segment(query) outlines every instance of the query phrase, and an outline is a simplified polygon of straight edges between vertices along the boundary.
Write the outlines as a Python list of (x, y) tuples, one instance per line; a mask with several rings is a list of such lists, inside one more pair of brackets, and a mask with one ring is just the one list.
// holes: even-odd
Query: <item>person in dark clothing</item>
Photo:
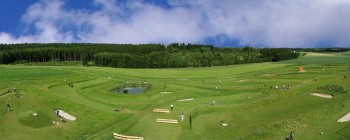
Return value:
[(65, 120), (62, 116), (61, 118), (61, 121), (64, 122), (65, 122)]
[(8, 112), (10, 112), (10, 106), (11, 108), (10, 104), (7, 104)]
[(294, 140), (294, 136), (293, 132), (291, 132), (289, 138), (289, 140)]
[(59, 112), (59, 110), (57, 108), (56, 111), (55, 111), (57, 116), (60, 117)]

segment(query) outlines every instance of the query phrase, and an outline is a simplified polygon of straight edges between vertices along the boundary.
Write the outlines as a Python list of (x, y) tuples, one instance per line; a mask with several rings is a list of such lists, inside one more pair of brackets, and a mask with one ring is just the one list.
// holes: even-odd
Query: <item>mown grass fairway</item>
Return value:
[[(318, 91), (317, 87), (327, 84), (341, 85), (345, 90), (350, 91), (350, 57), (348, 53), (320, 55), (315, 53), (295, 60), (286, 61), (275, 63), (264, 63), (214, 67), (167, 69), (128, 69), (93, 67), (4, 65), (0, 66), (0, 139), (8, 139), (12, 140), (25, 139), (113, 139), (113, 132), (125, 135), (140, 136), (150, 140), (175, 139), (257, 139), (276, 140), (285, 139), (292, 130), (295, 134), (295, 139), (323, 139), (327, 140), (342, 139), (350, 139), (350, 122), (337, 123), (337, 119), (350, 112), (350, 93), (337, 94), (331, 99), (314, 96), (309, 94)], [(137, 95), (129, 95), (110, 91), (129, 82), (137, 83), (141, 81), (153, 85), (145, 93)], [(76, 117), (76, 121), (61, 122), (54, 111), (57, 107)], [(179, 124), (156, 123), (156, 118), (169, 119), (177, 119)], [(172, 103), (175, 109), (169, 113), (152, 113), (153, 108), (169, 109)], [(11, 103), (11, 111), (7, 112), (7, 103)], [(182, 112), (185, 116), (184, 122), (179, 119)], [(303, 67), (306, 72), (298, 72), (298, 67)], [(192, 129), (190, 129), (190, 113), (192, 117)], [(73, 83), (75, 87), (69, 87), (67, 83)], [(286, 90), (281, 89), (282, 85), (286, 85)], [(14, 85), (17, 89), (17, 93), (13, 92)], [(194, 100), (176, 101), (190, 98)], [(8, 86), (12, 92), (7, 93)], [(228, 123), (227, 127), (221, 124)], [(275, 89), (276, 84), (280, 89)], [(215, 99), (215, 105), (211, 104)], [(32, 113), (38, 113), (34, 117)], [(52, 122), (60, 122), (58, 125)]]

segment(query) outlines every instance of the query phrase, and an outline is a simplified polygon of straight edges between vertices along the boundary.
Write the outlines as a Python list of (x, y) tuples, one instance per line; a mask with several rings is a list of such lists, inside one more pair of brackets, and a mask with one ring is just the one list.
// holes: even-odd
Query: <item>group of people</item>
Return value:
[[(183, 112), (180, 116), (181, 121), (184, 121), (184, 115)], [(173, 111), (174, 107), (174, 105), (172, 103), (170, 106), (170, 110)]]
[(74, 87), (73, 84), (74, 83), (68, 83), (69, 87)]
[[(10, 93), (11, 92), (9, 87), (8, 89), (7, 87), (7, 93)], [(17, 90), (17, 88), (15, 86), (13, 90), (15, 93)]]
[[(181, 121), (184, 121), (184, 115), (183, 112), (180, 116)], [(174, 107), (174, 105), (172, 103), (170, 106), (170, 110), (173, 111)], [(213, 100), (211, 105), (215, 107), (215, 100)]]
[(64, 117), (63, 117), (59, 114), (60, 112), (57, 108), (55, 112), (56, 114), (59, 118), (60, 118), (62, 122), (65, 122)]
[[(7, 104), (8, 112), (12, 111), (11, 110), (11, 105), (9, 103)], [(7, 87), (7, 93), (10, 93), (11, 92), (9, 87), (8, 89)], [(16, 93), (17, 90), (15, 86), (13, 91)]]
[[(292, 86), (283, 84), (281, 87), (282, 90), (288, 89), (292, 88), (290, 87)], [(279, 88), (279, 86), (277, 84), (275, 87), (275, 90), (278, 90)], [(270, 86), (270, 90), (272, 87), (273, 86)]]

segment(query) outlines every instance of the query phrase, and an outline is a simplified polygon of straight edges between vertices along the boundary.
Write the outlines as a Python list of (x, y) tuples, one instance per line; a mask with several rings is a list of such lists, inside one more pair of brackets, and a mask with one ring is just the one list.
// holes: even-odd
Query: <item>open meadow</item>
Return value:
[[(113, 133), (142, 137), (147, 140), (194, 140), (216, 139), (223, 140), (250, 140), (254, 139), (279, 140), (288, 138), (291, 131), (293, 131), (295, 139), (317, 139), (321, 140), (350, 139), (350, 122), (336, 122), (350, 111), (350, 53), (343, 53), (323, 54), (311, 53), (294, 60), (283, 61), (274, 63), (260, 63), (224, 66), (193, 68), (141, 69), (71, 66), (54, 66), (0, 65), (0, 139), (14, 140), (23, 139), (48, 139), (52, 140), (71, 139), (92, 139), (101, 140), (114, 139)], [(143, 94), (126, 94), (130, 91), (118, 91), (118, 89), (126, 86), (139, 87), (147, 86)], [(63, 123), (55, 112), (56, 108), (75, 116), (76, 120), (65, 119)], [(156, 122), (157, 119), (175, 119), (179, 123), (168, 123)], [(173, 110), (168, 113), (153, 112), (154, 109), (160, 109), (169, 110), (171, 105), (175, 106)], [(315, 96), (321, 94), (331, 98)], [(179, 117), (183, 112), (184, 120)], [(8, 112), (7, 103), (11, 106)]]

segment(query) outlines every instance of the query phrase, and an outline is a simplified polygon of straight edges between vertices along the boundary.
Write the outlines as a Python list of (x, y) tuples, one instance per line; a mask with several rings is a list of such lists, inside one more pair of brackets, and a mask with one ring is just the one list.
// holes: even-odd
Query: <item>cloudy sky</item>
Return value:
[(167, 44), (175, 42), (184, 43), (212, 44), (219, 47), (229, 46), (233, 47), (249, 45), (257, 47), (350, 47), (350, 0), (1, 0), (0, 5), (0, 43), (47, 43), (60, 42), (121, 43), (131, 43), (135, 44), (146, 43), (160, 43)]

